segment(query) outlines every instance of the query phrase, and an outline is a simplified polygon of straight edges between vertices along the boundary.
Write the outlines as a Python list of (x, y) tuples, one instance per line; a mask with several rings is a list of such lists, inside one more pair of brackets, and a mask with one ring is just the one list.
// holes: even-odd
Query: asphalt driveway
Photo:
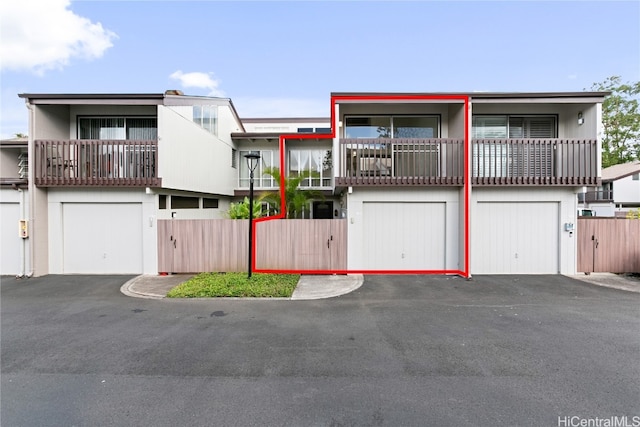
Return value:
[(353, 293), (337, 298), (313, 301), (181, 300), (149, 300), (126, 297), (118, 289), (132, 276), (50, 276), (19, 281), (3, 276), (1, 285), (1, 424), (9, 426), (112, 425), (196, 426), (217, 425), (353, 426), (362, 425), (512, 426), (557, 426), (566, 417), (585, 419), (627, 416), (630, 423), (640, 414), (640, 294), (600, 287), (561, 276), (479, 276), (470, 281), (455, 277), (427, 276), (366, 276), (364, 285)]

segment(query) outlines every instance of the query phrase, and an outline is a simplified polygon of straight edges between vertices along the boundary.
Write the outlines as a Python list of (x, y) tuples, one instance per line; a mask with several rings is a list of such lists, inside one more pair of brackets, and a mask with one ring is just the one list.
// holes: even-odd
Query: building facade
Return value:
[[(28, 180), (21, 184), (28, 196), (24, 204), (30, 227), (23, 262), (27, 274), (102, 273), (154, 274), (158, 272), (157, 219), (222, 219), (231, 203), (248, 195), (249, 173), (243, 157), (247, 152), (260, 152), (261, 160), (255, 175), (256, 192), (278, 191), (278, 183), (263, 171), (270, 167), (283, 168), (287, 176), (306, 175), (301, 187), (318, 190), (324, 197), (313, 201), (299, 217), (321, 219), (342, 219), (347, 222), (347, 270), (366, 272), (424, 272), (468, 275), (519, 273), (575, 274), (576, 268), (575, 229), (578, 193), (586, 186), (600, 185), (601, 106), (605, 92), (436, 94), (332, 93), (327, 118), (239, 118), (231, 99), (185, 96), (175, 90), (162, 94), (21, 94), (29, 108)], [(11, 267), (3, 268), (2, 274), (26, 274)]]

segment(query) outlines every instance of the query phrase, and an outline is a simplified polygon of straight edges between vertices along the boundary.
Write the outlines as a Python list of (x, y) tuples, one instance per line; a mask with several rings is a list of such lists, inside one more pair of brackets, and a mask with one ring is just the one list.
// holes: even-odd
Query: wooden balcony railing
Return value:
[(593, 191), (588, 191), (584, 193), (578, 193), (578, 202), (580, 203), (605, 202), (613, 202), (613, 190), (595, 190)]
[(479, 139), (472, 141), (472, 185), (576, 185), (583, 186), (600, 184), (601, 180), (598, 176), (597, 161), (597, 140), (537, 139)]
[(340, 163), (339, 177), (335, 180), (337, 186), (384, 185), (463, 185), (464, 157), (464, 140), (457, 139), (340, 139)]
[[(594, 186), (600, 184), (597, 167), (597, 140), (533, 139), (473, 139), (470, 158), (471, 166), (471, 184), (477, 186), (506, 185), (559, 185)], [(460, 139), (340, 139), (339, 174), (335, 181), (337, 186), (442, 185), (459, 186), (464, 184), (464, 141)]]
[(35, 185), (44, 187), (53, 186), (117, 186), (134, 187), (161, 186), (161, 180), (157, 175), (158, 153), (158, 145), (156, 140), (35, 140), (34, 163)]

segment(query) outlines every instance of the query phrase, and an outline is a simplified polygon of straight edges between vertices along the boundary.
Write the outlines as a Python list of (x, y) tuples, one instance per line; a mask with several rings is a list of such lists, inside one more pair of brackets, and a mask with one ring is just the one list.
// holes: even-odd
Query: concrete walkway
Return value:
[(601, 273), (592, 273), (588, 274), (580, 274), (568, 276), (569, 277), (596, 285), (632, 292), (640, 293), (640, 277), (627, 274)]
[[(330, 298), (346, 294), (358, 289), (363, 284), (363, 275), (302, 275), (291, 298), (265, 298), (271, 300), (277, 299), (290, 300), (310, 300)], [(121, 287), (121, 292), (127, 296), (152, 299), (160, 299), (165, 298), (168, 292), (176, 286), (190, 279), (194, 275), (184, 274), (175, 274), (166, 276), (154, 275), (141, 275), (130, 280)]]

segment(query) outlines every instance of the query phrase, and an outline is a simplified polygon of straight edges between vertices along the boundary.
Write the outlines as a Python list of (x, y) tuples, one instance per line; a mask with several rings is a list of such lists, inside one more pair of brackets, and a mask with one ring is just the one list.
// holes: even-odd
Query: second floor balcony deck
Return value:
[[(559, 139), (479, 139), (472, 141), (470, 160), (471, 166), (471, 184), (475, 186), (513, 186), (522, 185), (591, 186), (600, 184), (597, 166), (597, 140)], [(464, 184), (464, 141), (460, 139), (389, 139), (378, 138), (374, 139), (340, 139), (339, 171), (335, 186), (383, 186), (410, 185), (460, 186)]]
[(613, 194), (613, 190), (591, 190), (593, 191), (588, 191), (584, 193), (578, 193), (578, 202), (580, 203), (609, 202), (614, 202)]
[(34, 146), (34, 173), (35, 185), (44, 187), (61, 186), (97, 186), (156, 187), (161, 185), (161, 180), (157, 175), (158, 153), (157, 140), (36, 140)]

